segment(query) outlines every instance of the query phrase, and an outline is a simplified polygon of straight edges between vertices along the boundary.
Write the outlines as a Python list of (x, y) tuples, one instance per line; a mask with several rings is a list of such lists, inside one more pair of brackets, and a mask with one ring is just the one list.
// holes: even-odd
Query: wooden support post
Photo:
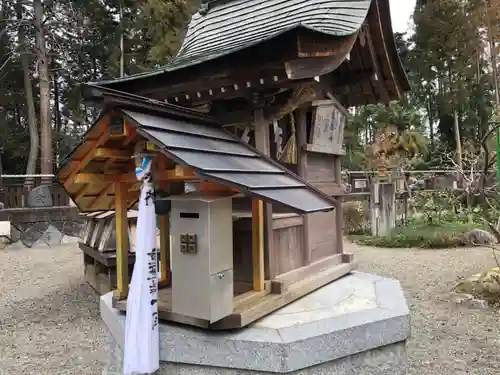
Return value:
[[(307, 109), (299, 109), (297, 113), (298, 118), (297, 125), (298, 164), (298, 175), (306, 180), (307, 166), (307, 152), (306, 148), (307, 142)], [(307, 214), (303, 216), (303, 266), (311, 264), (311, 250), (309, 244), (309, 218)]]
[[(337, 253), (343, 253), (343, 222), (344, 222), (342, 205), (343, 201), (343, 197), (337, 196), (335, 205), (336, 215), (336, 233), (337, 249)], [(341, 156), (336, 154), (334, 163), (335, 173), (335, 182), (340, 185), (342, 183), (341, 170)]]
[(264, 283), (265, 280), (264, 261), (264, 206), (263, 201), (259, 200), (252, 200), (252, 259), (253, 281), (253, 291), (263, 291), (265, 286)]
[(128, 253), (129, 249), (128, 232), (127, 205), (127, 188), (126, 184), (117, 182), (119, 183), (115, 183), (115, 209), (116, 231), (116, 249), (117, 287), (116, 296), (120, 298), (126, 298), (128, 294), (129, 279), (128, 270)]
[(374, 236), (384, 236), (388, 234), (390, 230), (395, 227), (395, 187), (394, 183), (384, 183), (374, 182), (371, 186), (371, 195), (370, 203), (372, 234)]
[(165, 215), (161, 215), (159, 218), (160, 223), (160, 273), (161, 277), (160, 282), (160, 286), (162, 287), (170, 285), (171, 280), (170, 279), (170, 236), (169, 217)]
[[(277, 262), (276, 255), (274, 251), (274, 235), (272, 223), (272, 204), (266, 203), (263, 210), (264, 220), (264, 226), (265, 256), (264, 254), (265, 260), (264, 264), (265, 270), (265, 278), (270, 279), (276, 276)], [(257, 150), (270, 157), (270, 141), (269, 124), (265, 121), (263, 107), (259, 107), (254, 110), (254, 131), (255, 143)]]

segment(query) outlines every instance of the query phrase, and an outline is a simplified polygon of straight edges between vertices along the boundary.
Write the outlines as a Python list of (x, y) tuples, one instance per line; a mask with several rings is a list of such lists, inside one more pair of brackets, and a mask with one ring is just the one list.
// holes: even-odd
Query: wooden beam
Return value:
[[(373, 17), (375, 22), (372, 23), (370, 19), (369, 24), (377, 24), (377, 29), (373, 35), (381, 41), (381, 48), (380, 49), (383, 54), (388, 66), (389, 73), (396, 89), (398, 98), (402, 98), (403, 94), (399, 83), (395, 75), (387, 47), (389, 43), (394, 43), (394, 40), (386, 40), (386, 36), (384, 32), (384, 28), (381, 21), (380, 2), (375, 2), (374, 6), (376, 11), (370, 13), (368, 17)], [(388, 38), (393, 38), (392, 33)]]
[(276, 230), (290, 228), (299, 226), (303, 226), (304, 220), (303, 216), (298, 215), (294, 215), (289, 217), (275, 218), (273, 220), (273, 230)]
[(133, 182), (137, 180), (136, 176), (134, 171), (129, 173), (121, 174), (109, 174), (87, 173), (80, 173), (76, 174), (73, 183), (78, 184), (105, 184), (117, 182)]
[[(129, 183), (138, 181), (134, 172), (128, 172), (130, 173), (116, 174), (83, 173), (76, 174), (73, 183), (78, 184), (104, 184), (118, 182)], [(194, 169), (186, 168), (180, 167), (173, 170), (159, 171), (154, 175), (155, 181), (174, 181), (195, 180), (200, 179), (195, 174)]]
[(111, 158), (116, 159), (129, 160), (132, 156), (132, 151), (128, 150), (122, 150), (106, 148), (97, 148), (95, 151), (95, 158)]
[(345, 155), (345, 151), (343, 150), (339, 150), (335, 148), (322, 145), (308, 144), (306, 145), (305, 146), (305, 150), (310, 152), (326, 154), (335, 155)]
[(104, 163), (103, 167), (103, 171), (106, 173), (107, 171), (115, 161), (117, 159), (111, 158), (110, 158)]
[(322, 57), (337, 56), (341, 55), (345, 56), (352, 48), (358, 36), (357, 32), (348, 36), (338, 37), (333, 37), (330, 35), (323, 34), (323, 35), (307, 30), (302, 30), (297, 36), (297, 56), (301, 58), (314, 57)]
[(126, 122), (128, 129), (128, 133), (125, 139), (122, 144), (122, 147), (126, 147), (137, 138), (137, 136), (136, 127), (131, 125), (127, 122)]
[(331, 91), (331, 94), (342, 94), (346, 92), (352, 86), (364, 81), (369, 81), (373, 77), (374, 73), (373, 69), (367, 69), (362, 71), (352, 73), (347, 76), (342, 76), (336, 73), (338, 72), (333, 72), (321, 78), (317, 86), (321, 86), (323, 90), (327, 91)]
[(166, 174), (166, 179), (176, 180), (188, 178), (186, 179), (192, 179), (197, 178), (195, 174), (194, 169), (190, 168), (184, 167), (178, 164), (176, 164), (174, 168), (175, 169), (168, 170)]
[(298, 51), (299, 59), (291, 60), (285, 62), (285, 68), (288, 78), (293, 80), (302, 79), (325, 75), (333, 71), (339, 67), (346, 58), (347, 55), (351, 50), (357, 38), (357, 32), (349, 36), (335, 41), (331, 41), (328, 50), (321, 53), (313, 50), (304, 50), (299, 37), (298, 42)]
[(98, 207), (101, 202), (105, 199), (106, 199), (113, 189), (113, 185), (114, 184), (110, 183), (100, 192), (98, 196), (94, 198), (94, 200), (90, 203), (89, 208), (89, 210), (93, 210), (97, 207)]
[(117, 290), (115, 295), (120, 298), (126, 298), (128, 294), (129, 281), (128, 268), (128, 256), (129, 248), (128, 237), (127, 200), (127, 188), (125, 184), (121, 183), (115, 183), (115, 210), (116, 232), (116, 248), (117, 280)]
[(169, 216), (159, 215), (160, 237), (160, 277), (160, 286), (163, 287), (170, 285), (171, 281), (170, 274), (171, 276), (170, 265), (170, 237)]
[(76, 202), (85, 196), (86, 191), (87, 187), (87, 184), (84, 184), (78, 191), (75, 196), (75, 202)]
[[(339, 263), (341, 264), (331, 266), (320, 272), (309, 272), (308, 276), (291, 285), (280, 294), (274, 293), (262, 296), (259, 300), (255, 300), (250, 304), (244, 303), (240, 305), (234, 305), (233, 314), (209, 326), (212, 329), (225, 329), (245, 326), (254, 321), (269, 314), (303, 296), (347, 274), (355, 268), (355, 263)], [(306, 267), (314, 266), (312, 264)]]
[(252, 259), (253, 281), (253, 291), (263, 291), (265, 279), (264, 262), (264, 208), (263, 201), (259, 200), (252, 200)]
[(378, 59), (376, 52), (371, 35), (370, 29), (368, 25), (365, 26), (366, 32), (367, 47), (369, 50), (375, 74), (371, 77), (371, 82), (375, 90), (378, 91), (381, 100), (385, 103), (389, 103), (390, 99), (383, 80), (383, 76), (379, 66)]
[(168, 103), (191, 107), (217, 100), (225, 100), (244, 97), (251, 97), (256, 90), (263, 89), (270, 90), (274, 89), (278, 92), (278, 89), (293, 88), (297, 83), (294, 81), (290, 81), (283, 69), (283, 72), (278, 75), (267, 74), (252, 80), (234, 81), (224, 86), (218, 86), (211, 88), (206, 87), (197, 92), (183, 95), (179, 94), (168, 97)]
[(75, 178), (79, 172), (84, 168), (94, 159), (95, 151), (108, 140), (109, 134), (107, 130), (107, 126), (105, 126), (102, 133), (100, 134), (98, 138), (87, 153), (69, 175), (64, 183), (64, 187), (68, 190), (68, 189), (73, 183)]
[[(236, 82), (241, 83), (248, 81), (254, 82), (264, 77), (284, 75), (283, 66), (281, 62), (272, 62), (264, 64), (256, 65), (250, 63), (234, 68), (234, 62), (225, 65), (227, 66), (216, 65), (215, 69), (208, 69), (205, 67), (200, 71), (201, 75), (210, 78), (201, 80), (192, 74), (183, 78), (177, 75), (176, 82), (170, 80), (168, 85), (163, 85), (161, 90), (156, 87), (147, 88), (143, 87), (139, 89), (138, 94), (145, 96), (157, 95), (164, 98), (187, 93), (196, 97), (196, 93), (200, 91), (215, 90), (232, 85)], [(241, 82), (242, 76), (245, 81)]]
[(328, 269), (336, 266), (342, 263), (342, 255), (336, 254), (312, 263), (280, 275), (275, 278), (271, 281), (271, 292), (280, 294), (288, 290), (290, 286), (301, 281), (318, 274)]
[(220, 184), (210, 181), (200, 181), (200, 192), (209, 193), (217, 193), (222, 192), (231, 193), (239, 193), (241, 192), (237, 189), (233, 188), (232, 187)]

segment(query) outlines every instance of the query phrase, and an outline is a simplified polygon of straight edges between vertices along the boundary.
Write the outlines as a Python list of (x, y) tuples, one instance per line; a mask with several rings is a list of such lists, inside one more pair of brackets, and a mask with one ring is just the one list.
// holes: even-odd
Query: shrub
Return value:
[(363, 233), (368, 223), (368, 218), (367, 211), (364, 206), (365, 206), (366, 202), (360, 201), (351, 201), (343, 203), (342, 207), (343, 211), (344, 223), (344, 229), (346, 233)]
[(440, 223), (436, 224), (422, 223), (410, 223), (407, 227), (397, 228), (393, 229), (387, 236), (379, 237), (374, 237), (366, 235), (351, 236), (352, 241), (365, 245), (380, 247), (395, 248), (407, 248), (411, 247), (424, 248), (450, 248), (468, 245), (468, 238), (464, 235), (474, 227), (468, 224), (452, 223)]

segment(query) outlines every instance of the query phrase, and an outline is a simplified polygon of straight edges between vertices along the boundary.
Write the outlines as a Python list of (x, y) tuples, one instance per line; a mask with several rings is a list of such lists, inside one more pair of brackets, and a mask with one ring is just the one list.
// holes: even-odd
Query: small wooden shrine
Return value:
[(159, 218), (161, 287), (158, 307), (160, 318), (210, 328), (229, 328), (242, 327), (350, 272), (354, 266), (352, 255), (343, 253), (341, 165), (344, 126), (347, 116), (346, 107), (400, 99), (408, 84), (397, 54), (392, 34), (388, 0), (319, 1), (235, 0), (202, 1), (202, 8), (193, 17), (178, 55), (167, 65), (155, 71), (112, 81), (83, 84), (85, 99), (103, 108), (101, 115), (57, 174), (59, 179), (82, 212), (116, 210), (116, 308), (125, 309), (129, 277), (128, 259), (127, 210), (135, 208), (140, 186), (134, 175), (134, 154), (145, 152), (155, 155), (153, 179), (156, 185), (156, 213)]

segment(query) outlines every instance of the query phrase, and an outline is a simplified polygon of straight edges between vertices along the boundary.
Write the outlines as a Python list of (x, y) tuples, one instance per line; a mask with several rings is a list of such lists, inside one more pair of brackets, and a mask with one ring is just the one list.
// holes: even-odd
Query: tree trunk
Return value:
[(120, 77), (124, 77), (125, 66), (124, 49), (124, 35), (123, 14), (123, 6), (124, 5), (120, 4), (120, 53)]
[(491, 20), (489, 8), (489, 1), (486, 1), (486, 11), (485, 11), (487, 27), (488, 39), (488, 45), (489, 45), (492, 70), (494, 89), (495, 101), (496, 105), (500, 105), (500, 96), (498, 79), (497, 58), (495, 42), (494, 36), (493, 36), (495, 25), (491, 25)]
[[(37, 62), (39, 78), (40, 94), (40, 117), (41, 139), (41, 173), (45, 175), (49, 175), (53, 174), (53, 158), (52, 135), (51, 120), (50, 99), (49, 59), (46, 47), (43, 24), (43, 9), (41, 0), (33, 0), (35, 17), (34, 21), (36, 32), (36, 42)], [(43, 180), (48, 183), (52, 181), (50, 177)]]
[(429, 124), (429, 133), (430, 137), (431, 149), (434, 150), (434, 132), (433, 123), (434, 119), (432, 113), (430, 98), (432, 96), (428, 95), (427, 104), (427, 108)]
[(59, 87), (57, 81), (57, 74), (54, 73), (53, 77), (54, 93), (54, 109), (56, 137), (57, 137), (55, 155), (56, 153), (56, 164), (58, 168), (59, 166), (61, 141), (60, 136), (62, 128), (62, 122), (59, 101)]
[(460, 131), (458, 117), (458, 113), (456, 109), (454, 111), (454, 130), (456, 146), (456, 160), (457, 164), (460, 169), (460, 171), (463, 171), (462, 154), (462, 150), (460, 136)]
[(467, 214), (468, 222), (469, 224), (473, 224), (473, 195), (469, 192), (467, 192), (467, 198), (466, 196), (467, 202)]
[[(39, 135), (37, 125), (35, 108), (32, 85), (30, 74), (28, 56), (26, 52), (26, 39), (24, 26), (20, 24), (18, 33), (19, 43), (21, 49), (20, 57), (23, 74), (24, 88), (27, 107), (29, 136), (30, 136), (30, 145), (27, 163), (26, 172), (27, 175), (32, 175), (36, 173), (39, 145)], [(17, 19), (21, 22), (23, 16), (21, 0), (18, 0), (16, 4), (16, 11)], [(34, 187), (34, 180), (31, 178), (26, 178), (25, 183), (26, 188), (30, 189)]]

